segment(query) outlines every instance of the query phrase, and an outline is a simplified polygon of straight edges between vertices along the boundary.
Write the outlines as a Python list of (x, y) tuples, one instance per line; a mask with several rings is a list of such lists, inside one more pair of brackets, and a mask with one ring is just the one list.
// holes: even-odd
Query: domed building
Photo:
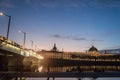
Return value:
[(54, 42), (54, 46), (51, 51), (55, 52), (59, 51), (58, 50), (55, 43)]
[(92, 52), (90, 51), (94, 52), (92, 51), (98, 52), (98, 49), (92, 45), (92, 47), (87, 51)]
[(96, 56), (100, 53), (98, 53), (98, 49), (92, 45), (92, 46), (88, 51), (88, 53), (92, 56)]

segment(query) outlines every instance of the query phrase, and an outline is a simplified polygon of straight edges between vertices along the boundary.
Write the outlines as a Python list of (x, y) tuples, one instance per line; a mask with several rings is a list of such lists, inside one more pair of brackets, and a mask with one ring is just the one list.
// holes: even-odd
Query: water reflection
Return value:
[[(55, 78), (55, 80), (120, 80), (120, 78), (95, 78), (97, 79), (91, 78)], [(47, 80), (47, 78), (26, 78), (26, 80)], [(50, 80), (53, 80), (51, 77)]]
[(78, 78), (78, 80), (97, 80), (97, 78)]
[(39, 66), (41, 67), (38, 67), (38, 72), (42, 72), (43, 66)]
[(41, 71), (44, 72), (49, 72), (47, 71), (52, 72), (109, 72), (116, 71), (120, 71), (120, 66), (97, 66), (99, 65), (95, 66), (97, 65), (87, 66), (44, 66), (44, 65), (40, 67), (39, 68), (41, 73)]

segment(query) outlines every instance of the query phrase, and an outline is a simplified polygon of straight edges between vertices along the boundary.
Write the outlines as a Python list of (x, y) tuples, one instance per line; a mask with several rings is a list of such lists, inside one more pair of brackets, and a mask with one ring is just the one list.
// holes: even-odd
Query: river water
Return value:
[[(74, 78), (55, 78), (55, 80), (120, 80), (120, 78), (99, 78), (95, 79), (91, 78), (80, 78), (82, 79)], [(47, 80), (47, 78), (26, 78), (26, 80)], [(51, 77), (49, 80), (53, 80)]]
[[(61, 72), (72, 71), (76, 71), (80, 70), (81, 71), (82, 69), (82, 72), (92, 72), (97, 70), (98, 71), (106, 71), (104, 72), (112, 71), (110, 72), (115, 71), (116, 71), (120, 70), (120, 66), (98, 66), (92, 65), (94, 66), (70, 66), (56, 67), (49, 67), (49, 70), (51, 72)], [(106, 78), (55, 78), (54, 80), (116, 80), (120, 80), (120, 78), (118, 77), (108, 77)], [(26, 78), (26, 80), (47, 80), (47, 78)], [(47, 70), (48, 68), (44, 66), (45, 67), (41, 66), (40, 69), (40, 71), (44, 72), (49, 71)], [(49, 80), (53, 80), (54, 79), (53, 78), (49, 78)]]

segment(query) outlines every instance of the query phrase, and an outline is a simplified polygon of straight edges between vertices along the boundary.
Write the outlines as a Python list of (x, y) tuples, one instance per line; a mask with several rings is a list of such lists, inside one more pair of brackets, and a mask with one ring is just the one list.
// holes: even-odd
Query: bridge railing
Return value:
[(1, 49), (11, 52), (25, 56), (28, 56), (26, 57), (31, 56), (38, 58), (39, 59), (43, 59), (43, 57), (39, 55), (36, 55), (36, 52), (33, 50), (27, 49), (25, 48), (21, 45), (17, 43), (2, 36), (0, 36), (0, 49)]

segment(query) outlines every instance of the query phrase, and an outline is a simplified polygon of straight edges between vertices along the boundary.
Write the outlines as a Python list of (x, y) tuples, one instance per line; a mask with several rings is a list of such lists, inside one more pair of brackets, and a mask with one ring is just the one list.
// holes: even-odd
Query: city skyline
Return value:
[[(16, 0), (1, 0), (0, 3), (0, 12), (6, 13), (7, 14), (11, 16), (11, 23), (9, 39), (10, 39), (22, 45), (23, 43), (23, 34), (22, 34), (18, 32), (19, 30), (23, 31), (27, 33), (26, 40), (26, 47), (31, 48), (31, 41), (33, 41), (35, 47), (35, 44), (40, 50), (43, 49), (49, 50), (52, 49), (54, 43), (56, 43), (57, 47), (61, 52), (63, 48), (63, 50), (66, 51), (83, 51), (87, 50), (93, 45), (98, 48), (98, 50), (114, 48), (120, 48), (120, 36), (119, 38), (120, 30), (119, 32), (120, 26), (120, 22), (119, 24), (120, 18), (120, 1), (118, 0), (67, 0), (20, 0), (22, 1)], [(4, 16), (0, 16), (0, 35), (7, 37), (6, 36), (7, 26), (8, 22), (8, 18)]]

